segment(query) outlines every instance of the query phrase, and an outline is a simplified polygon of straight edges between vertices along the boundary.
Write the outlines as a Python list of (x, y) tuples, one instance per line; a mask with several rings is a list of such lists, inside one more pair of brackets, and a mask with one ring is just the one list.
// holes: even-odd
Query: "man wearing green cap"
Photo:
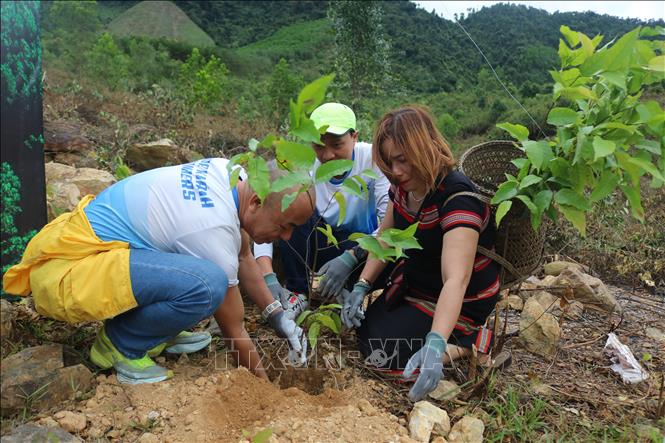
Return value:
[[(318, 129), (327, 126), (326, 133), (321, 136), (322, 144), (313, 144), (317, 157), (314, 169), (331, 160), (350, 159), (354, 162), (350, 171), (327, 182), (316, 184), (316, 210), (308, 222), (295, 229), (290, 241), (278, 241), (285, 278), (282, 285), (277, 279), (272, 266), (273, 244), (255, 244), (254, 253), (265, 280), (274, 297), (282, 302), (288, 316), (293, 317), (306, 308), (307, 298), (302, 294), (307, 293), (307, 269), (301, 260), (306, 260), (309, 268), (321, 275), (319, 293), (324, 300), (336, 297), (341, 293), (346, 282), (353, 272), (358, 272), (367, 254), (353, 242), (346, 239), (352, 232), (375, 233), (385, 214), (388, 201), (389, 181), (372, 161), (371, 144), (359, 142), (355, 114), (348, 106), (338, 103), (326, 103), (314, 110), (309, 117)], [(364, 199), (344, 191), (340, 186), (347, 177), (361, 174), (365, 169), (372, 169), (379, 178), (363, 177), (367, 184), (369, 197)], [(333, 233), (340, 243), (338, 248), (328, 246), (326, 237), (315, 228), (325, 223), (333, 227)], [(346, 202), (346, 214), (341, 224), (337, 226), (340, 208), (333, 196), (334, 192), (341, 192)]]

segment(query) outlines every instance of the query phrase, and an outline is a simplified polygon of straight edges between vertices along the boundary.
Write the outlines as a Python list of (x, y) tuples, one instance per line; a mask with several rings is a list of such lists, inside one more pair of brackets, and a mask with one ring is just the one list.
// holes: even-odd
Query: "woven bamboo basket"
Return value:
[[(535, 232), (531, 226), (529, 212), (525, 205), (519, 201), (514, 201), (511, 209), (503, 219), (497, 231), (495, 251), (481, 251), (502, 265), (501, 286), (503, 288), (515, 285), (527, 278), (541, 263), (544, 249), (546, 229), (545, 220), (541, 225), (539, 232)], [(457, 168), (468, 177), (476, 186), (481, 195), (490, 198), (494, 195), (499, 185), (506, 180), (505, 173), (517, 175), (518, 169), (510, 161), (525, 156), (524, 152), (511, 141), (492, 141), (473, 146), (461, 156)], [(492, 218), (497, 207), (492, 206)]]

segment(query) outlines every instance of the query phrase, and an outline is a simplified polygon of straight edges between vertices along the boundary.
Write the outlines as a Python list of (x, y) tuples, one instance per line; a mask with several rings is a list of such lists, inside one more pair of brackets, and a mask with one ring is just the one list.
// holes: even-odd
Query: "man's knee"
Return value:
[(202, 263), (195, 277), (195, 289), (192, 291), (197, 300), (205, 310), (205, 316), (210, 316), (224, 300), (228, 287), (228, 277), (222, 268), (211, 262)]

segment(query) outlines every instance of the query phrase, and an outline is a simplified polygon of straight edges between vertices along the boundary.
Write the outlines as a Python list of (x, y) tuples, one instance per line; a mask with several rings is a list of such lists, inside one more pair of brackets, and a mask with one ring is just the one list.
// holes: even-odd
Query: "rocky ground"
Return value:
[[(217, 336), (209, 349), (190, 356), (161, 356), (159, 362), (175, 370), (175, 379), (155, 385), (121, 386), (110, 372), (96, 372), (87, 359), (87, 350), (99, 325), (89, 324), (76, 328), (38, 317), (28, 299), (12, 303), (2, 300), (2, 441), (34, 441), (35, 435), (67, 441), (135, 441), (139, 442), (244, 441), (326, 441), (434, 441), (439, 442), (532, 441), (546, 436), (563, 441), (595, 441), (598, 429), (626, 428), (623, 441), (659, 441), (665, 433), (665, 421), (656, 419), (663, 411), (663, 377), (665, 362), (664, 294), (607, 286), (577, 265), (554, 263), (545, 267), (549, 275), (524, 282), (520, 290), (506, 295), (493, 322), (499, 334), (498, 346), (512, 351), (513, 365), (489, 378), (468, 362), (461, 362), (446, 371), (446, 380), (427, 400), (414, 405), (405, 397), (410, 386), (381, 378), (367, 369), (354, 348), (351, 334), (321, 340), (307, 370), (284, 366), (285, 351), (259, 319), (253, 307), (248, 308), (247, 328), (257, 340), (273, 383), (257, 379), (243, 369), (236, 369), (233, 356)], [(649, 377), (639, 384), (624, 384), (611, 367), (611, 358), (603, 349), (610, 331), (628, 346)], [(541, 423), (532, 434), (511, 432), (527, 408), (538, 409)], [(507, 409), (515, 392), (520, 392), (513, 412)]]

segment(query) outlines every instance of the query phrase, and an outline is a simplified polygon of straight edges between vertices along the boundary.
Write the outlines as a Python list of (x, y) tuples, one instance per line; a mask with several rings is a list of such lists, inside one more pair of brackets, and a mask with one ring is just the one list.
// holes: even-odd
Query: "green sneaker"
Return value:
[(108, 369), (112, 367), (116, 370), (118, 382), (125, 384), (130, 384), (153, 383), (169, 379), (173, 376), (173, 372), (156, 364), (148, 355), (137, 359), (130, 359), (122, 355), (115, 347), (107, 336), (104, 328), (102, 328), (99, 333), (96, 340), (93, 344), (90, 352), (90, 356), (93, 363), (103, 369)]
[(156, 346), (148, 351), (148, 356), (155, 357), (165, 350), (169, 353), (175, 354), (190, 353), (196, 352), (203, 349), (211, 343), (212, 336), (207, 332), (197, 332), (181, 331), (176, 337), (169, 341)]

